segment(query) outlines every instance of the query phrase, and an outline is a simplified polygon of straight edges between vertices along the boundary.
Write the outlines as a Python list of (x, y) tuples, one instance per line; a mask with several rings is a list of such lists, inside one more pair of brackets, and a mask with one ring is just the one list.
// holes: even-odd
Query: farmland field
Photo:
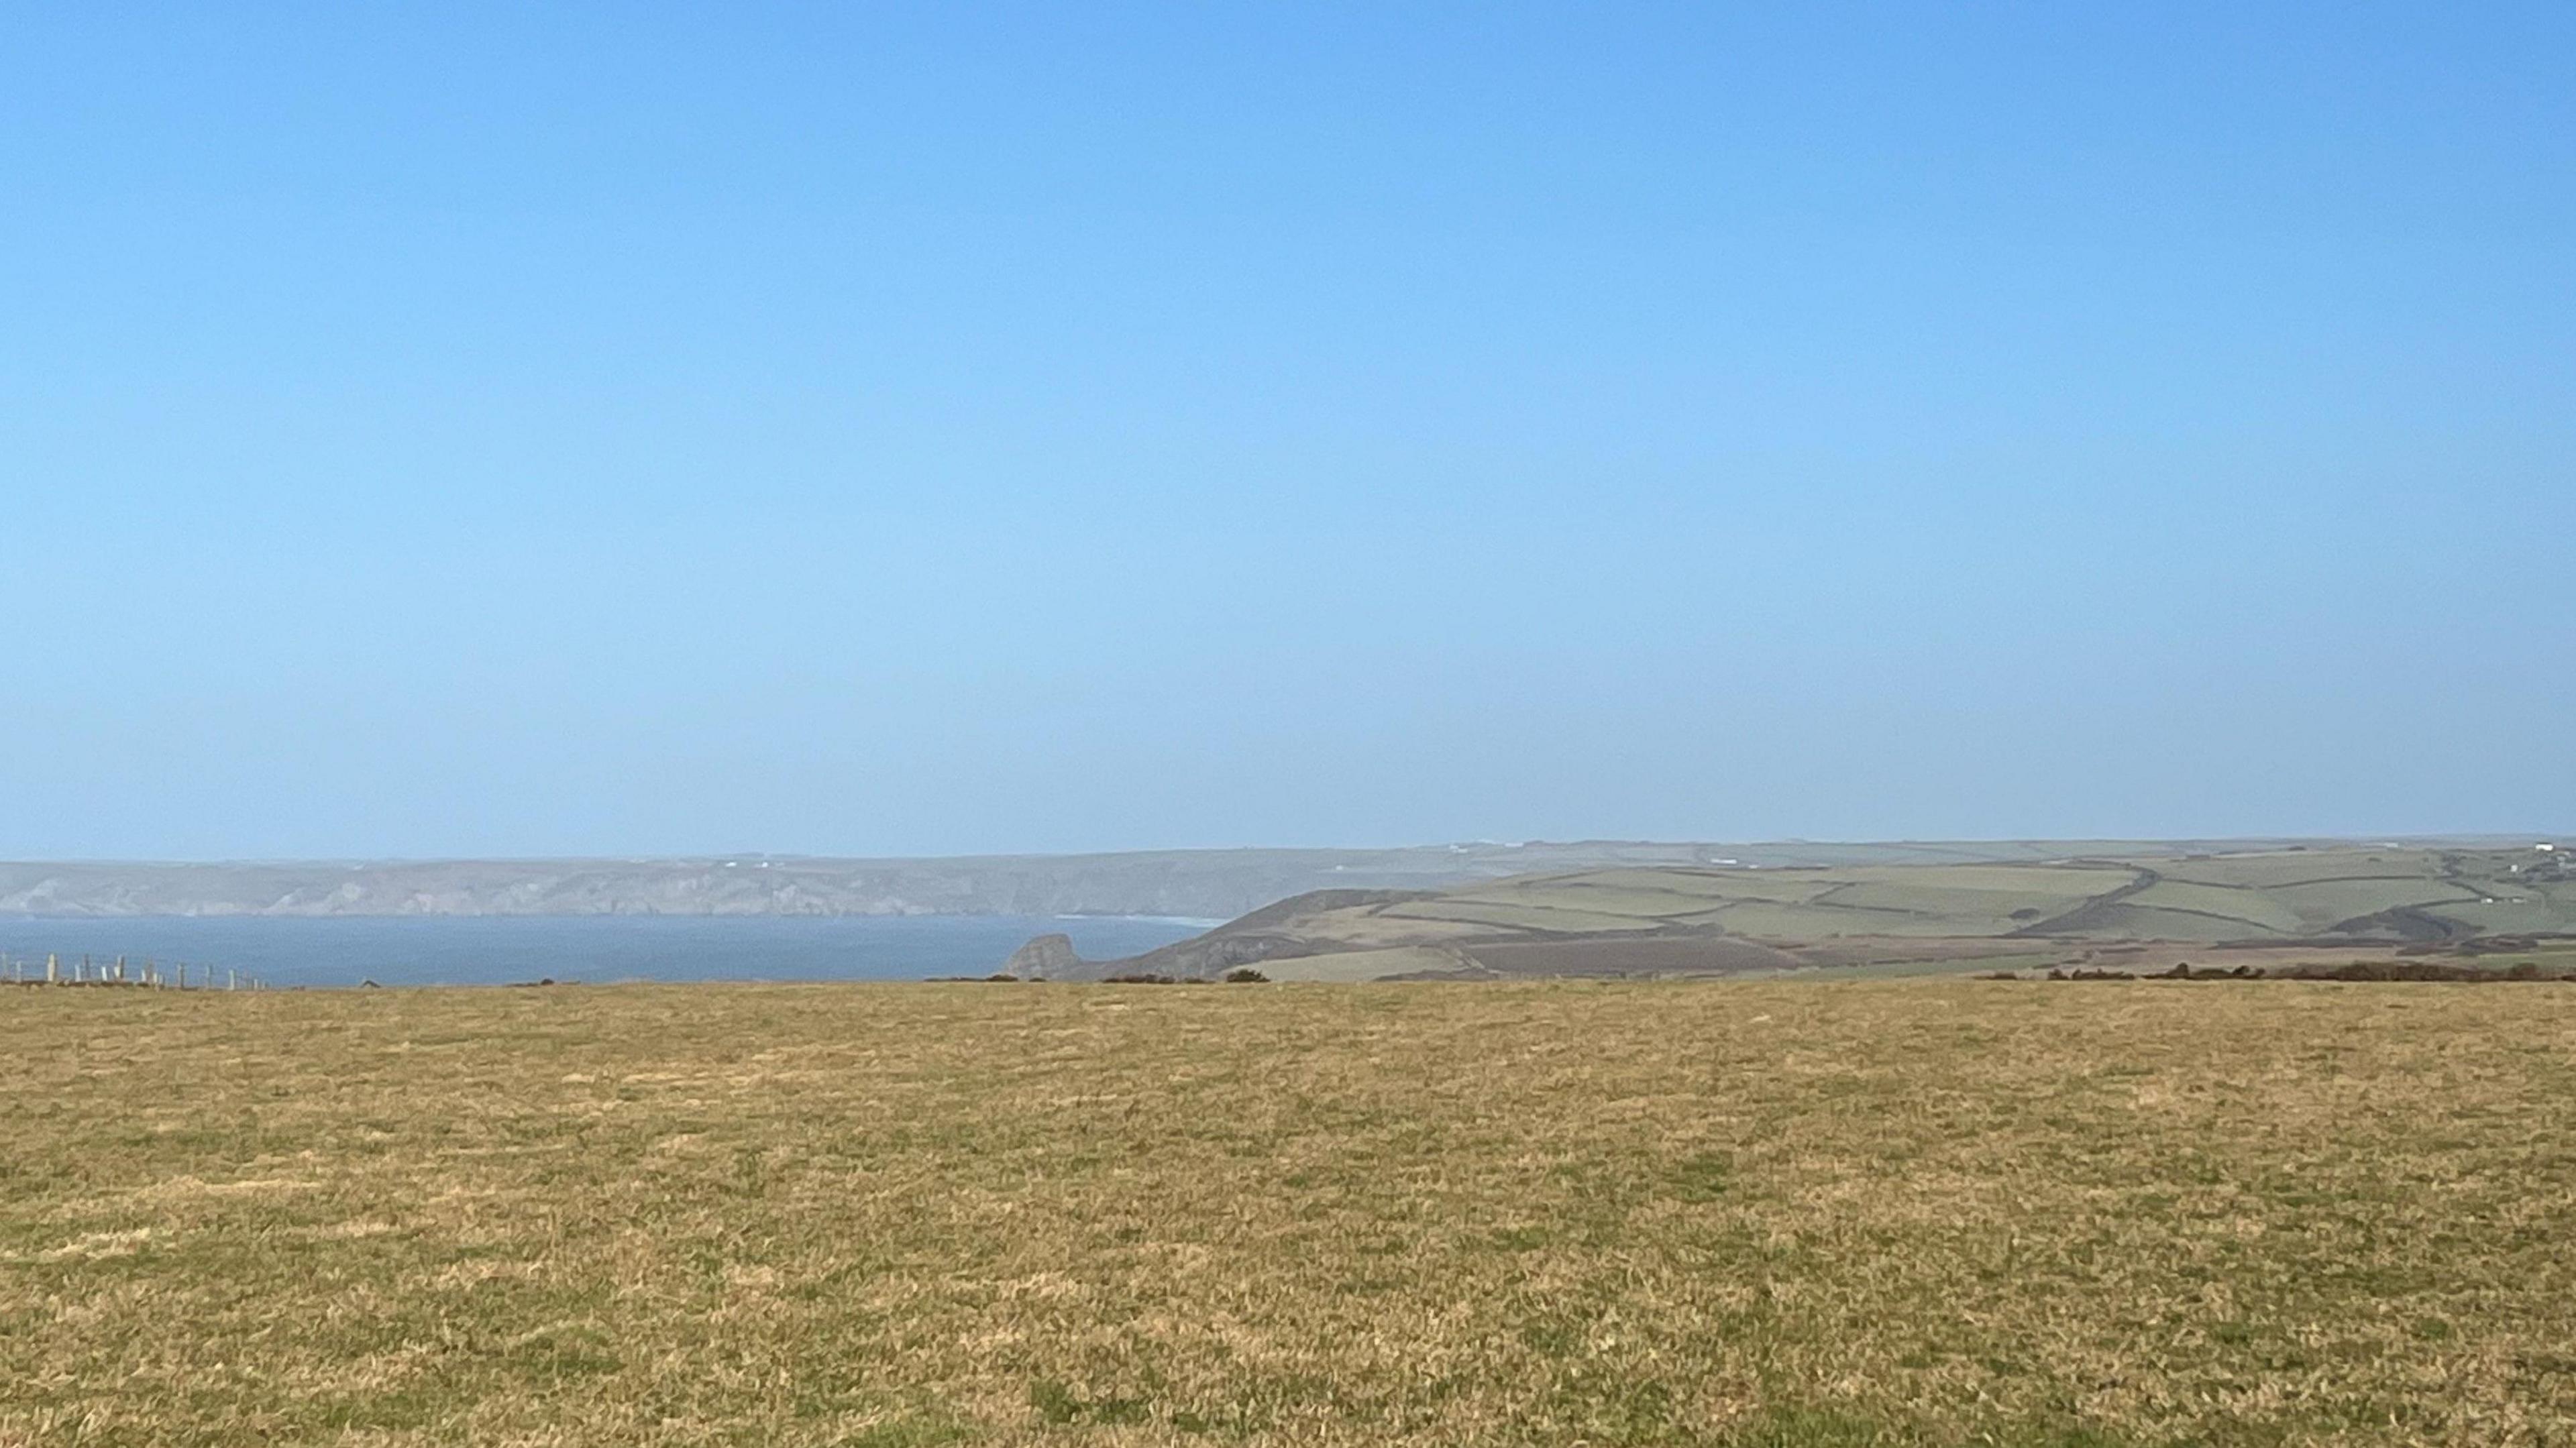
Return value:
[(2550, 1444), (2576, 1439), (2576, 986), (1945, 981), (1288, 986), (719, 986), (199, 995), (94, 989), (0, 991), (12, 1100), (0, 1126), (0, 1444), (1610, 1444), (1807, 1445)]
[[(1403, 973), (1475, 978), (1587, 975), (1758, 974), (1817, 967), (1913, 967), (1940, 956), (1973, 970), (2004, 954), (2013, 968), (2092, 968), (2104, 954), (2143, 946), (2162, 953), (2160, 968), (2274, 956), (2276, 965), (2306, 969), (2429, 955), (2563, 972), (2576, 966), (2576, 871), (2553, 843), (2515, 850), (2347, 846), (2203, 855), (2065, 858), (2052, 862), (1608, 869), (1525, 876), (1437, 891), (1320, 891), (1279, 902), (1194, 938), (1116, 961), (1055, 961), (1040, 973), (1066, 978), (1141, 975), (1206, 978), (1255, 961), (1273, 979), (1357, 979), (1365, 963), (1335, 957), (1363, 951)], [(1693, 946), (1721, 936), (1761, 948), (1720, 953)], [(1674, 942), (1666, 949), (1611, 948), (1647, 936)], [(1440, 963), (1426, 973), (1411, 965), (1428, 954)]]

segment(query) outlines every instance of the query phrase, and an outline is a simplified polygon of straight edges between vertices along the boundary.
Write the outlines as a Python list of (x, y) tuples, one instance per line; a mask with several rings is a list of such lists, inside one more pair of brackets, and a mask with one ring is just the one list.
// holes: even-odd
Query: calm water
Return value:
[(1139, 917), (923, 916), (919, 917), (613, 917), (185, 918), (56, 919), (0, 917), (0, 954), (40, 962), (47, 953), (108, 960), (120, 955), (258, 975), (274, 987), (347, 987), (369, 979), (383, 985), (498, 984), (523, 981), (898, 980), (993, 973), (1009, 953), (1038, 933), (1063, 932), (1086, 957), (1127, 956), (1201, 932), (1208, 922)]

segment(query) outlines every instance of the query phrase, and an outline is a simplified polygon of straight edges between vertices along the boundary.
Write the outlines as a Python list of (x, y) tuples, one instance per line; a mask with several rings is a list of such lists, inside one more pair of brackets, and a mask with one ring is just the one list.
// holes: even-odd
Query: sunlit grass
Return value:
[(993, 1443), (1990, 1444), (2557, 1443), (2576, 1437), (2576, 986), (1897, 982), (1829, 984), (1260, 987), (696, 987), (207, 996), (0, 990), (11, 1097), (0, 1138), (0, 1443)]

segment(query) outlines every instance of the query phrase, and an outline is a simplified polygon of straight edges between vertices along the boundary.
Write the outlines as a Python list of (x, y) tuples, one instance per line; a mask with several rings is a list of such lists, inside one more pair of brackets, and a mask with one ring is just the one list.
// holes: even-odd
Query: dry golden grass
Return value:
[(11, 1101), (0, 1137), (0, 1443), (934, 1444), (991, 1443), (2010, 1445), (2576, 1442), (2576, 987), (1952, 982), (1828, 984), (1265, 987), (695, 987), (221, 996), (32, 989), (0, 992)]

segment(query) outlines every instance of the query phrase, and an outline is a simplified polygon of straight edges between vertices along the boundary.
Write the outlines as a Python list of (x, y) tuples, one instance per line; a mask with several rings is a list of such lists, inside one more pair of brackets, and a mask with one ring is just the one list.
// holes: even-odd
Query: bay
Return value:
[(0, 956), (40, 969), (47, 954), (107, 964), (122, 954), (137, 968), (148, 957), (169, 973), (178, 961), (190, 965), (192, 983), (226, 971), (258, 977), (272, 988), (506, 984), (527, 982), (915, 980), (996, 973), (1011, 952), (1036, 934), (1068, 933), (1080, 953), (1095, 960), (1130, 955), (1197, 934), (1213, 922), (1154, 917), (902, 916), (632, 916), (138, 917), (0, 917)]

